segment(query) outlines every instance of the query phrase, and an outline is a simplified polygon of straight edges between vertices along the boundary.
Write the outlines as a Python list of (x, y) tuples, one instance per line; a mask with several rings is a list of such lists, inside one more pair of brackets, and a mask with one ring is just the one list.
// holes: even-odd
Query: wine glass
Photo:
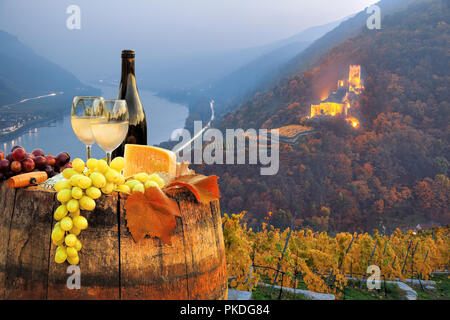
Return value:
[(129, 120), (129, 116), (127, 104), (125, 100), (99, 98), (95, 100), (94, 104), (93, 115), (91, 118), (90, 126), (96, 142), (107, 154), (107, 163), (110, 164), (111, 158), (111, 154), (124, 140), (128, 132)]
[(91, 146), (95, 143), (95, 139), (92, 132), (90, 124), (91, 118), (93, 114), (93, 106), (95, 101), (103, 98), (100, 97), (85, 96), (75, 96), (72, 103), (71, 114), (71, 124), (74, 132), (80, 141), (86, 145), (87, 155), (87, 159), (90, 159), (91, 155)]

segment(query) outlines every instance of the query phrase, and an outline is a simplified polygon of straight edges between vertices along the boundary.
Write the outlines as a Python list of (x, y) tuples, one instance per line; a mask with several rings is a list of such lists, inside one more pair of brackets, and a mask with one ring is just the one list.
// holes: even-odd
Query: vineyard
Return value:
[(450, 247), (449, 226), (425, 231), (410, 231), (403, 233), (397, 229), (392, 235), (383, 235), (376, 231), (371, 236), (367, 233), (362, 234), (340, 233), (333, 237), (324, 232), (314, 232), (308, 229), (296, 231), (290, 229), (280, 230), (264, 223), (259, 233), (254, 231), (240, 220), (246, 212), (239, 214), (225, 215), (223, 219), (225, 245), (227, 254), (228, 273), (232, 280), (229, 286), (234, 289), (252, 291), (260, 281), (287, 287), (298, 288), (299, 280), (303, 282), (311, 292), (332, 293), (340, 297), (350, 277), (366, 279), (372, 275), (366, 271), (369, 266), (374, 265), (380, 267), (380, 280), (428, 279), (433, 271), (447, 270), (450, 259)]

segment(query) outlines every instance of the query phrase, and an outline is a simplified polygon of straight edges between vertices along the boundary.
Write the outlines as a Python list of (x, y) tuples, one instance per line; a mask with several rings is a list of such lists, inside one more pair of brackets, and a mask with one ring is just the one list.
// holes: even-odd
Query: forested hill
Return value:
[(14, 36), (0, 30), (0, 105), (12, 103), (22, 99), (36, 96), (51, 92), (79, 90), (80, 94), (90, 92), (92, 93), (97, 91), (84, 85), (72, 74), (45, 58), (38, 55), (30, 48), (22, 43)]
[(308, 70), (295, 73), (272, 90), (258, 94), (237, 111), (227, 116), (221, 124), (220, 128), (276, 128), (284, 125), (302, 123), (312, 103), (325, 91), (335, 86), (337, 79), (346, 78), (349, 64), (361, 64), (365, 88), (360, 99), (361, 125), (358, 130), (348, 127), (344, 121), (338, 119), (319, 124), (319, 133), (305, 138), (292, 145), (282, 144), (280, 148), (280, 172), (274, 176), (260, 176), (257, 166), (197, 166), (197, 172), (218, 174), (221, 178), (222, 206), (224, 212), (248, 211), (247, 218), (250, 225), (257, 225), (272, 211), (270, 222), (279, 226), (287, 226), (294, 212), (298, 212), (296, 226), (332, 231), (371, 231), (374, 227), (390, 231), (397, 227), (414, 227), (418, 224), (450, 224), (450, 182), (449, 178), (450, 140), (449, 66), (450, 20), (449, 2), (444, 0), (418, 0), (412, 2), (408, 7), (383, 17), (381, 30), (362, 29), (358, 34), (344, 41), (325, 53)]

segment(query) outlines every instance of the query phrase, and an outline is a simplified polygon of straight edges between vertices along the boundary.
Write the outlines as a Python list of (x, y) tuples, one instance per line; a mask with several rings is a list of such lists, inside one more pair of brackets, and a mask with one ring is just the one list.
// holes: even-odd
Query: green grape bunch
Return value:
[(54, 219), (57, 221), (53, 229), (51, 237), (54, 245), (57, 246), (55, 257), (56, 263), (63, 263), (67, 260), (70, 265), (77, 265), (79, 262), (79, 253), (82, 248), (82, 244), (78, 237), (82, 230), (88, 229), (88, 222), (86, 218), (80, 214), (83, 211), (94, 211), (96, 207), (96, 200), (100, 198), (103, 194), (109, 194), (113, 192), (119, 192), (127, 194), (138, 192), (144, 193), (148, 188), (164, 188), (165, 182), (157, 173), (149, 174), (143, 172), (135, 175), (126, 180), (122, 173), (125, 166), (125, 159), (122, 157), (116, 157), (111, 162), (109, 166), (105, 160), (89, 159), (86, 163), (80, 158), (72, 160), (72, 168), (68, 168), (63, 171), (64, 180), (58, 181), (53, 188), (57, 191), (57, 200), (61, 203), (54, 213)]
[(89, 159), (86, 163), (81, 159), (74, 159), (72, 163), (72, 168), (68, 168), (63, 171), (64, 180), (57, 182), (54, 187), (57, 193), (57, 199), (61, 204), (55, 211), (53, 217), (57, 221), (52, 231), (51, 238), (53, 243), (56, 247), (55, 262), (60, 264), (66, 261), (72, 265), (78, 265), (80, 260), (79, 253), (82, 249), (82, 244), (78, 237), (82, 231), (88, 228), (88, 220), (80, 213), (83, 211), (91, 211), (95, 210), (96, 204), (95, 200), (99, 199), (104, 194), (109, 194), (115, 191), (119, 191), (125, 193), (130, 193), (130, 189), (125, 183), (125, 179), (121, 173), (125, 166), (125, 159), (121, 157), (117, 157), (109, 164), (104, 160)]

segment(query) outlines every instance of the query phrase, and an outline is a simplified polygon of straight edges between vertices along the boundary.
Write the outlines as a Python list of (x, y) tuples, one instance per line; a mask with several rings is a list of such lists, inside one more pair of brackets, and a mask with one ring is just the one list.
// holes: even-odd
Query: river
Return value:
[[(49, 121), (49, 123), (27, 129), (21, 134), (13, 139), (0, 140), (0, 149), (8, 153), (14, 144), (22, 146), (29, 152), (36, 148), (41, 148), (46, 153), (50, 153), (55, 155), (60, 152), (65, 151), (71, 155), (72, 159), (76, 157), (86, 158), (84, 145), (78, 140), (72, 130), (70, 119), (70, 105), (67, 106), (68, 113), (64, 118), (52, 121)], [(188, 108), (184, 105), (172, 102), (157, 96), (153, 92), (145, 90), (139, 90), (140, 98), (145, 110), (147, 120), (148, 134), (148, 145), (155, 145), (168, 140), (172, 132), (179, 128), (183, 128), (186, 119), (188, 115)], [(107, 86), (100, 86), (96, 85), (96, 87), (102, 90), (102, 96), (106, 98), (115, 98), (119, 88)], [(97, 145), (93, 145), (92, 156), (96, 158), (104, 157), (105, 153)], [(46, 97), (42, 99), (50, 99), (53, 97)]]

